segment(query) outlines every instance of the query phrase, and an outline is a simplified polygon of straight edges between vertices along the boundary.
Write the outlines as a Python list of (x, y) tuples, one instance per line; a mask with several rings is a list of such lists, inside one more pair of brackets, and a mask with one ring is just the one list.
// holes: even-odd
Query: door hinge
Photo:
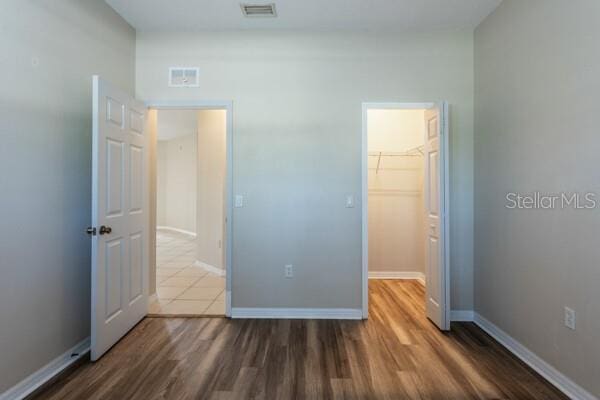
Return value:
[(96, 234), (96, 228), (94, 227), (88, 227), (86, 230), (86, 232), (88, 235), (95, 236)]

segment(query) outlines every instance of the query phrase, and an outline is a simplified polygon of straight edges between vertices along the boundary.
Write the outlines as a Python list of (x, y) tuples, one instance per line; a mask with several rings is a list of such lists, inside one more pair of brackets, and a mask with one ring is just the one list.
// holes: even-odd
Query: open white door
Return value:
[(93, 79), (93, 120), (92, 227), (87, 229), (92, 238), (91, 360), (97, 360), (146, 315), (148, 298), (148, 237), (149, 176), (148, 141), (144, 132), (146, 111), (143, 104), (96, 76)]
[(445, 122), (446, 120), (445, 105), (440, 105), (425, 111), (425, 173), (424, 192), (426, 216), (426, 309), (427, 317), (431, 320), (442, 330), (448, 330), (450, 326), (448, 296), (448, 276), (446, 262), (446, 246), (447, 212), (446, 208), (447, 200), (446, 195), (445, 178), (447, 169), (446, 160), (447, 135)]

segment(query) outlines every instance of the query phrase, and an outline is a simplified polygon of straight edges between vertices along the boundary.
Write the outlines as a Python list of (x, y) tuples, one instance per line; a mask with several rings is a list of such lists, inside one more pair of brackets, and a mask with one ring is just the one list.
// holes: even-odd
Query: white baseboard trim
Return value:
[(237, 319), (327, 319), (350, 320), (358, 320), (362, 319), (362, 309), (348, 309), (338, 308), (333, 309), (315, 308), (317, 309), (307, 308), (232, 308), (232, 318)]
[(411, 271), (369, 271), (368, 278), (371, 279), (389, 279), (412, 280), (419, 280), (423, 284), (425, 284), (425, 274), (421, 272)]
[(176, 232), (184, 234), (195, 238), (198, 235), (194, 232), (193, 232), (177, 228), (168, 226), (157, 226), (157, 230), (164, 230)]
[(451, 310), (451, 321), (456, 322), (472, 322), (474, 319), (474, 311), (470, 310)]
[(474, 313), (474, 321), (480, 328), (486, 332), (516, 356), (542, 376), (571, 399), (576, 400), (599, 400), (593, 395), (567, 377), (508, 334), (478, 313)]
[(87, 338), (79, 343), (38, 370), (24, 379), (20, 382), (0, 395), (0, 400), (19, 400), (25, 398), (71, 365), (85, 355), (90, 351), (90, 338)]
[(208, 264), (203, 262), (199, 260), (196, 260), (194, 264), (195, 266), (200, 267), (213, 274), (220, 276), (225, 276), (226, 272), (225, 270)]

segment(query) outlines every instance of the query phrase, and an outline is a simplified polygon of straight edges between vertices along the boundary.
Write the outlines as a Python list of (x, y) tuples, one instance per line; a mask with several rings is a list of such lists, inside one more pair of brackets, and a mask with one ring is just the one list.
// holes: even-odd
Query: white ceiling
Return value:
[(274, 29), (301, 30), (359, 30), (382, 31), (423, 31), (474, 28), (499, 5), (502, 0), (263, 0), (249, 0), (244, 2), (254, 4), (275, 2), (278, 14), (276, 18), (244, 18), (240, 8), (240, 1), (230, 0), (104, 0), (111, 6), (135, 28), (139, 31), (191, 31), (214, 30)]
[(158, 110), (157, 121), (157, 134), (158, 140), (164, 141), (174, 139), (178, 137), (189, 135), (196, 134), (197, 130), (197, 111), (193, 110)]

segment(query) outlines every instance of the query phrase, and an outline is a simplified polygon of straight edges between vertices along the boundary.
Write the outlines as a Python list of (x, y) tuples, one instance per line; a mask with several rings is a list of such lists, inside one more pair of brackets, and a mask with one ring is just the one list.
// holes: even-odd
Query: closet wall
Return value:
[(370, 110), (368, 116), (369, 179), (368, 190), (369, 272), (401, 273), (412, 272), (424, 273), (425, 246), (424, 241), (423, 164), (423, 155), (416, 148), (423, 145), (424, 131), (424, 110)]

